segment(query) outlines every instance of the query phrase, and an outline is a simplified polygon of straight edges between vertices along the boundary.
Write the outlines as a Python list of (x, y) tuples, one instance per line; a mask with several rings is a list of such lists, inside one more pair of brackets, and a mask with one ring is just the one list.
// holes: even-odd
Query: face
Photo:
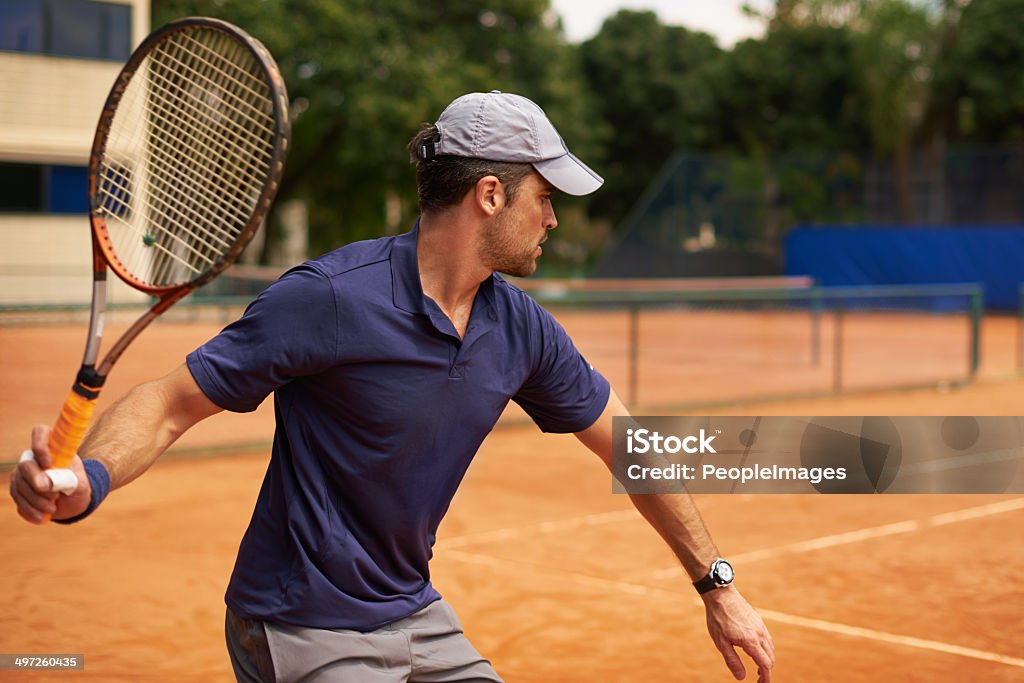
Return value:
[(543, 251), (541, 244), (547, 240), (547, 233), (558, 225), (551, 201), (554, 188), (538, 174), (533, 173), (522, 181), (512, 203), (507, 205), (492, 218), (490, 225), (486, 226), (481, 247), (481, 257), (492, 270), (518, 277), (525, 277), (534, 273), (537, 267), (536, 261)]

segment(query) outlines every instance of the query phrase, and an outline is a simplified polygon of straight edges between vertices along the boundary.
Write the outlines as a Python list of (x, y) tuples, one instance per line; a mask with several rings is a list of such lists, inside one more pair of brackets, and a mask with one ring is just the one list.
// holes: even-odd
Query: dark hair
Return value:
[(474, 158), (446, 155), (424, 158), (423, 147), (439, 139), (438, 131), (433, 124), (425, 123), (407, 146), (411, 163), (415, 164), (419, 207), (421, 212), (442, 210), (458, 204), (480, 179), (489, 175), (495, 176), (502, 183), (507, 201), (511, 205), (522, 181), (534, 171), (530, 163), (503, 162)]

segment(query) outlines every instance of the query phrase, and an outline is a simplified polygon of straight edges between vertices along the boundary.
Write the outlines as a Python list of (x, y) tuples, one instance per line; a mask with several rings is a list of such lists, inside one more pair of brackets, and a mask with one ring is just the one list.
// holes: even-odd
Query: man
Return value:
[[(20, 514), (29, 521), (75, 521), (93, 512), (108, 490), (125, 485), (144, 472), (181, 433), (218, 410), (250, 411), (273, 391), (277, 426), (271, 461), (227, 591), (226, 635), (232, 664), (239, 681), (501, 681), (491, 666), (468, 644), (453, 612), (431, 585), (428, 566), (437, 527), (476, 450), (511, 398), (547, 432), (572, 432), (611, 467), (612, 416), (628, 414), (604, 378), (582, 358), (562, 328), (530, 298), (495, 274), (530, 275), (556, 220), (550, 197), (555, 190), (581, 196), (597, 189), (604, 181), (569, 152), (542, 110), (524, 97), (492, 91), (459, 97), (408, 145), (416, 166), (421, 216), (411, 233), (346, 246), (291, 270), (255, 300), (243, 317), (187, 357), (185, 364), (164, 378), (137, 387), (98, 419), (71, 468), (80, 482), (72, 494), (55, 498), (46, 472), (48, 426), (33, 430), (33, 456), (20, 464), (10, 486)], [(736, 590), (689, 496), (633, 496), (636, 506), (672, 547), (705, 600), (710, 633), (737, 679), (745, 672), (733, 646), (744, 649), (757, 663), (760, 680), (768, 681), (775, 656), (765, 625)]]

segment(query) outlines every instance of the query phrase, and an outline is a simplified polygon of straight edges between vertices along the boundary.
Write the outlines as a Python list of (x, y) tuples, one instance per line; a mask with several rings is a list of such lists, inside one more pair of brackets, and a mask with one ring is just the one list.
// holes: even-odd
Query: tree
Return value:
[(802, 26), (781, 25), (759, 40), (749, 39), (740, 43), (716, 65), (714, 88), (722, 147), (742, 154), (758, 156), (777, 155), (796, 150), (828, 150), (855, 149), (864, 145), (867, 138), (862, 99), (858, 96), (856, 75), (851, 66), (855, 48), (852, 33), (843, 27), (810, 25)]
[(771, 23), (769, 37), (786, 31), (840, 28), (848, 35), (851, 85), (857, 99), (856, 113), (864, 122), (868, 135), (869, 146), (879, 157), (893, 161), (899, 219), (908, 223), (914, 221), (910, 182), (910, 158), (930, 101), (934, 62), (940, 50), (942, 11), (934, 6), (902, 0), (779, 0)]
[(407, 225), (416, 211), (413, 172), (404, 146), (423, 122), (434, 120), (453, 97), (468, 91), (498, 89), (522, 93), (542, 105), (553, 120), (580, 124), (560, 127), (569, 144), (579, 150), (593, 150), (595, 115), (572, 54), (549, 10), (549, 0), (253, 0), (154, 0), (154, 24), (187, 14), (213, 15), (237, 24), (262, 40), (279, 61), (292, 101), (294, 139), (278, 201), (301, 197), (310, 203), (310, 246), (319, 251)]
[(593, 211), (615, 221), (621, 219), (672, 152), (679, 147), (709, 149), (717, 143), (717, 127), (709, 67), (722, 53), (710, 35), (661, 24), (654, 13), (623, 10), (605, 21), (599, 33), (580, 47), (584, 73), (591, 90), (598, 95), (597, 111), (610, 128), (602, 171), (609, 182), (592, 203)]
[(928, 117), (930, 130), (951, 140), (987, 144), (1024, 144), (1024, 63), (1024, 0), (974, 0), (962, 8), (955, 2), (948, 12), (954, 19), (949, 22), (947, 46), (936, 62), (936, 97)]

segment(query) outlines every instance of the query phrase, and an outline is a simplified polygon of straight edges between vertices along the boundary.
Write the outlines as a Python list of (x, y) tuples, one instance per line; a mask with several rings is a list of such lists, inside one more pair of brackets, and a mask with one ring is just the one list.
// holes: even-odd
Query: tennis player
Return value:
[[(73, 493), (54, 497), (46, 467), (48, 426), (36, 426), (32, 438), (33, 457), (19, 464), (10, 487), (22, 518), (73, 523), (92, 513), (108, 492), (139, 477), (176, 438), (197, 422), (221, 410), (250, 412), (273, 392), (276, 422), (272, 457), (227, 590), (226, 640), (238, 681), (422, 682), (502, 680), (465, 638), (456, 615), (431, 584), (428, 565), (438, 526), (477, 449), (512, 399), (546, 432), (571, 432), (611, 467), (613, 416), (628, 413), (607, 382), (580, 354), (560, 325), (536, 302), (495, 273), (530, 276), (557, 221), (550, 197), (557, 191), (581, 196), (597, 190), (604, 180), (570, 153), (544, 112), (527, 98), (497, 91), (460, 96), (408, 144), (416, 169), (421, 216), (410, 233), (348, 245), (292, 269), (259, 296), (241, 318), (195, 351), (172, 374), (135, 388), (97, 420), (71, 467), (79, 482)], [(732, 584), (731, 567), (720, 557), (689, 495), (634, 495), (638, 509), (675, 551), (705, 603), (709, 632), (736, 679), (745, 674), (736, 646), (753, 658), (761, 681), (769, 682), (774, 661), (773, 641), (761, 619)]]

